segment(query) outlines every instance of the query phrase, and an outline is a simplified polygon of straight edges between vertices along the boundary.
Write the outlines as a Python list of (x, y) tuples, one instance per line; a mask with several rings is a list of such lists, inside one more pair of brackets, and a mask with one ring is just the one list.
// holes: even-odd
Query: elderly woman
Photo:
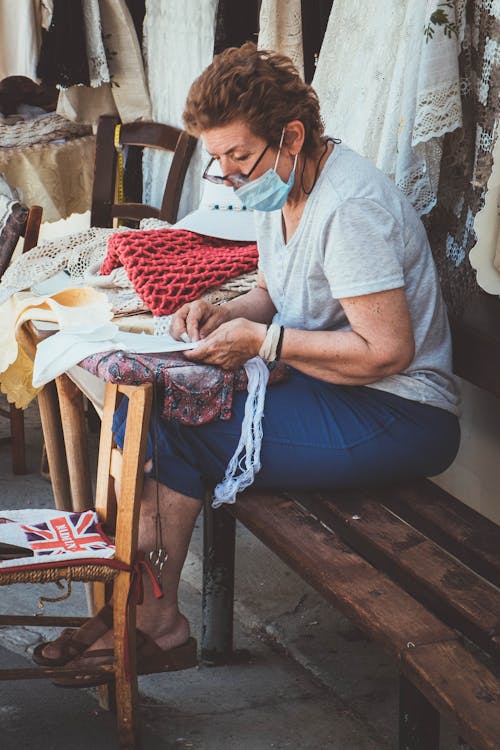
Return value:
[[(173, 317), (171, 333), (199, 342), (185, 356), (191, 360), (235, 369), (259, 353), (270, 360), (280, 359), (290, 367), (290, 379), (267, 390), (263, 421), (262, 466), (254, 486), (273, 488), (332, 488), (436, 474), (447, 468), (456, 454), (459, 438), (457, 386), (451, 372), (450, 338), (444, 305), (424, 228), (411, 205), (387, 177), (343, 144), (323, 134), (318, 99), (312, 88), (303, 82), (288, 59), (248, 44), (220, 54), (191, 86), (184, 113), (185, 129), (201, 138), (210, 156), (203, 178), (231, 185), (246, 206), (254, 210), (258, 236), (259, 272), (256, 288), (220, 307), (199, 301), (184, 305)], [(164, 599), (156, 601), (150, 592), (138, 613), (139, 625), (166, 655), (187, 642), (190, 625), (178, 609), (177, 589), (192, 530), (206, 492), (219, 482), (240, 438), (245, 393), (235, 393), (232, 419), (190, 428), (161, 421), (158, 432), (158, 489), (155, 480), (146, 479), (142, 508), (140, 546), (147, 551), (155, 548), (154, 518), (158, 493), (168, 559), (163, 570)], [(112, 645), (105, 618), (95, 619), (72, 635), (43, 646), (43, 658), (67, 662), (80, 651), (90, 664), (93, 650)], [(139, 672), (147, 666), (138, 650)], [(121, 433), (120, 414), (115, 427), (118, 439)]]

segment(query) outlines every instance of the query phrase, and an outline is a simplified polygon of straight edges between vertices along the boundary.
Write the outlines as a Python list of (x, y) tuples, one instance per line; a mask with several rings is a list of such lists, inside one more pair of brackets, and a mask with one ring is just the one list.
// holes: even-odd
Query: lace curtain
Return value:
[[(468, 261), (468, 253), (476, 242), (474, 223), (476, 215), (484, 207), (487, 181), (492, 172), (493, 148), (499, 127), (500, 73), (500, 0), (472, 0), (467, 3), (466, 20), (459, 60), (464, 127), (445, 136), (440, 184), (437, 205), (425, 222), (437, 265), (443, 291), (449, 310), (459, 316), (468, 299), (477, 292), (477, 283), (485, 273), (482, 269), (478, 277)], [(474, 260), (475, 267), (484, 260), (484, 255), (482, 261)]]
[[(182, 115), (186, 97), (191, 83), (211, 61), (213, 56), (215, 23), (217, 0), (183, 0), (182, 4), (175, 0), (154, 0), (147, 5), (144, 26), (144, 49), (149, 90), (151, 98), (153, 119), (182, 128)], [(171, 161), (171, 155), (145, 149), (143, 160), (143, 198), (146, 203), (159, 207), (161, 202), (166, 178)], [(179, 209), (179, 219), (199, 205), (201, 188), (200, 181), (206, 156), (200, 142), (197, 147), (187, 174)]]
[(338, 137), (368, 158), (393, 179), (408, 196), (420, 214), (428, 213), (436, 203), (443, 134), (459, 128), (462, 123), (458, 65), (459, 40), (463, 30), (465, 0), (457, 0), (453, 3), (434, 0), (388, 0), (384, 5), (384, 14), (380, 14), (378, 0), (335, 0), (324, 39), (313, 84), (319, 95), (327, 132)]
[(262, 0), (259, 23), (260, 27), (258, 41), (258, 48), (263, 49), (269, 49), (274, 50), (289, 57), (297, 68), (303, 79), (304, 75), (304, 62), (302, 34), (301, 0)]

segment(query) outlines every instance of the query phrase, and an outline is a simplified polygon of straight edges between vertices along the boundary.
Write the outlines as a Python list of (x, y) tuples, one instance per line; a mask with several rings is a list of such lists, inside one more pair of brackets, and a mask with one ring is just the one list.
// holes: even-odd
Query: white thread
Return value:
[(269, 378), (269, 370), (260, 357), (254, 357), (246, 362), (244, 366), (248, 379), (248, 393), (238, 446), (227, 467), (224, 478), (215, 488), (211, 507), (216, 508), (225, 503), (234, 504), (236, 500), (236, 495), (241, 492), (252, 484), (261, 467), (260, 456), (263, 433), (262, 420), (267, 383)]

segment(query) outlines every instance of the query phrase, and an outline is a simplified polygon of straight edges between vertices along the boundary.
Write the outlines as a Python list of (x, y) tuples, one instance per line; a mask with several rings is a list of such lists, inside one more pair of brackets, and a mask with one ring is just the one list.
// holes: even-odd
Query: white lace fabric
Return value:
[[(458, 62), (459, 42), (462, 31), (465, 0), (455, 0), (452, 6), (435, 0), (389, 0), (384, 5), (384, 13), (380, 14), (378, 0), (336, 0), (333, 6), (313, 82), (319, 96), (327, 132), (342, 139), (345, 143), (368, 158), (393, 179), (406, 194), (420, 214), (427, 213), (436, 204), (443, 136), (462, 125)], [(446, 10), (448, 26), (431, 23), (435, 10)], [(427, 35), (423, 32), (430, 27), (431, 31)]]
[(301, 0), (262, 0), (259, 19), (259, 27), (258, 48), (263, 49), (268, 49), (276, 51), (290, 58), (299, 72), (302, 78), (304, 77), (304, 65), (302, 31), (302, 23)]
[[(144, 50), (148, 83), (154, 120), (182, 128), (182, 115), (189, 87), (193, 81), (211, 61), (213, 56), (217, 0), (183, 0), (182, 4), (175, 0), (147, 3), (144, 24)], [(158, 208), (161, 203), (166, 179), (171, 162), (171, 154), (145, 148), (143, 160), (143, 201)], [(201, 177), (207, 156), (200, 142), (193, 156), (187, 173), (179, 208), (179, 219), (200, 205)]]
[(103, 37), (100, 10), (98, 0), (85, 0), (82, 5), (87, 53), (90, 87), (97, 87), (103, 84), (110, 82), (110, 73), (106, 56), (106, 52)]
[[(93, 52), (95, 59), (89, 62), (89, 72), (94, 81), (93, 87), (73, 86), (60, 92), (58, 100), (57, 111), (71, 121), (95, 124), (101, 114), (118, 114), (123, 123), (151, 119), (151, 106), (143, 63), (142, 55), (132, 17), (124, 0), (99, 0), (98, 5), (99, 19), (94, 15), (90, 21), (93, 25), (85, 28), (92, 36)], [(102, 44), (105, 49), (106, 66), (102, 55), (102, 48), (98, 38), (98, 22), (102, 28)]]

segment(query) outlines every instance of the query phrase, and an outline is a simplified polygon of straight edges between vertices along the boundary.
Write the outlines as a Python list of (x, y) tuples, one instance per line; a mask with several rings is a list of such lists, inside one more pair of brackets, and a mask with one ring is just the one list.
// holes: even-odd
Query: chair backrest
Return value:
[[(137, 122), (120, 125), (118, 142), (115, 146), (115, 133), (120, 121), (116, 116), (100, 116), (96, 138), (96, 151), (91, 216), (91, 226), (112, 227), (114, 218), (138, 220), (151, 217), (158, 218), (172, 223), (176, 221), (181, 193), (187, 169), (197, 141), (194, 137), (179, 129), (165, 124), (152, 122)], [(161, 207), (160, 209), (141, 203), (117, 203), (117, 174), (118, 154), (117, 147), (138, 146), (165, 150), (173, 152), (173, 157), (166, 183)]]
[(22, 252), (26, 252), (30, 250), (37, 244), (40, 229), (42, 214), (42, 208), (38, 206), (33, 206), (29, 209), (19, 203), (14, 203), (12, 209), (12, 211), (0, 233), (0, 278), (8, 267), (20, 237), (24, 237)]
[[(95, 507), (103, 524), (114, 527), (116, 522), (116, 556), (123, 562), (133, 565), (137, 541), (139, 514), (139, 501), (142, 490), (147, 438), (152, 400), (152, 385), (148, 383), (137, 386), (124, 386), (107, 382), (100, 437), (95, 499)], [(123, 451), (118, 457), (118, 451), (114, 443), (112, 428), (114, 412), (122, 395), (129, 397), (128, 413)], [(120, 502), (118, 515), (114, 488), (114, 480), (120, 478)], [(118, 473), (117, 462), (120, 468)]]

